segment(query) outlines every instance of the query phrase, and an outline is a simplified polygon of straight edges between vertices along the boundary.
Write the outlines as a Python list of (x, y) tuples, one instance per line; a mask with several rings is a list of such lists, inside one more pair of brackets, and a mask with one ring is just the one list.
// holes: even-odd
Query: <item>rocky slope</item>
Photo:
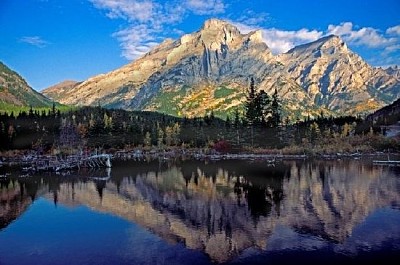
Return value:
[(331, 35), (320, 39), (314, 42), (296, 47), (288, 52), (277, 57), (277, 60), (281, 62), (284, 66), (283, 70), (304, 89), (315, 105), (324, 106), (330, 110), (350, 114), (355, 114), (377, 108), (385, 103), (383, 97), (375, 97), (374, 93), (384, 88), (386, 84), (400, 85), (397, 79), (390, 76), (371, 67), (357, 55), (349, 50), (344, 42), (339, 37)]
[(213, 110), (216, 115), (224, 116), (242, 104), (250, 77), (255, 78), (257, 89), (262, 89), (271, 94), (276, 88), (282, 100), (285, 111), (293, 117), (297, 116), (318, 115), (322, 109), (327, 114), (358, 114), (372, 111), (395, 100), (400, 94), (400, 83), (397, 70), (389, 71), (371, 67), (357, 55), (347, 48), (346, 44), (337, 36), (328, 36), (314, 42), (296, 47), (283, 55), (273, 56), (267, 45), (263, 42), (261, 30), (242, 35), (236, 27), (224, 21), (212, 19), (207, 21), (199, 31), (185, 35), (175, 41), (168, 39), (137, 60), (111, 72), (96, 76), (76, 85), (68, 91), (44, 90), (44, 94), (49, 96), (59, 94), (60, 103), (78, 105), (100, 105), (114, 108), (155, 110), (179, 116), (196, 116), (203, 115)]
[(0, 109), (6, 109), (10, 106), (25, 106), (40, 107), (51, 106), (52, 102), (41, 94), (32, 89), (22, 77), (17, 73), (9, 68), (4, 64), (0, 61)]
[(386, 69), (385, 70), (386, 73), (390, 75), (392, 75), (398, 79), (400, 80), (400, 68), (397, 66), (392, 66), (390, 67), (389, 67)]
[(80, 84), (80, 82), (71, 80), (66, 80), (62, 82), (52, 86), (46, 89), (46, 95), (47, 97), (56, 101), (58, 101), (62, 99), (68, 91), (72, 89), (76, 86)]

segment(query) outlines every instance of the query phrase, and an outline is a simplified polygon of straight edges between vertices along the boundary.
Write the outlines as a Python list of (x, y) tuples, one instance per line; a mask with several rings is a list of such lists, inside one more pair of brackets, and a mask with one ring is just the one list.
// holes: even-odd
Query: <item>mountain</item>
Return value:
[[(382, 69), (371, 67), (359, 56), (352, 52), (338, 36), (327, 36), (314, 42), (298, 46), (284, 54), (274, 56), (262, 38), (262, 32), (257, 30), (244, 35), (234, 26), (222, 20), (209, 19), (199, 31), (185, 35), (176, 41), (168, 39), (137, 60), (111, 72), (93, 77), (60, 94), (59, 99), (61, 103), (76, 105), (100, 105), (112, 108), (122, 108), (130, 110), (153, 110), (179, 116), (200, 116), (213, 111), (216, 115), (224, 116), (243, 104), (250, 77), (255, 79), (257, 89), (262, 89), (271, 95), (276, 88), (282, 101), (284, 113), (290, 113), (292, 118), (310, 115), (317, 116), (322, 110), (326, 114), (355, 114), (368, 113), (390, 103), (400, 95), (400, 81), (398, 76)], [(48, 96), (59, 92), (46, 90), (42, 92)]]
[(397, 65), (395, 66), (391, 66), (386, 69), (385, 70), (386, 73), (390, 75), (392, 75), (398, 79), (400, 80), (400, 69)]
[(395, 137), (400, 139), (400, 98), (393, 103), (378, 110), (372, 114), (368, 115), (364, 124), (364, 131), (366, 131), (371, 125), (376, 129), (380, 128), (386, 137)]
[(62, 99), (67, 92), (76, 86), (80, 84), (80, 82), (71, 80), (66, 80), (50, 87), (46, 88), (46, 95), (47, 97), (56, 101)]
[(32, 106), (33, 107), (40, 107), (51, 106), (52, 102), (47, 98), (41, 94), (32, 89), (22, 77), (17, 73), (9, 68), (4, 64), (0, 61), (0, 109), (6, 109), (13, 106), (24, 107)]
[(400, 98), (394, 102), (393, 103), (382, 108), (367, 116), (367, 120), (375, 120), (375, 121), (379, 119), (383, 120), (387, 120), (385, 122), (389, 125), (391, 124), (400, 122)]
[[(208, 20), (200, 31), (186, 35), (175, 41), (168, 39), (141, 58), (121, 68), (106, 74), (93, 77), (70, 90), (60, 101), (67, 104), (82, 105), (99, 105), (117, 108), (134, 109), (161, 110), (175, 115), (184, 114), (190, 116), (201, 115), (207, 110), (215, 109), (225, 111), (241, 103), (244, 98), (243, 89), (248, 84), (249, 74), (243, 69), (247, 69), (261, 76), (268, 72), (271, 66), (269, 62), (273, 57), (266, 44), (262, 40), (260, 31), (242, 35), (237, 28), (225, 22), (217, 20)], [(47, 89), (42, 92), (47, 95)]]

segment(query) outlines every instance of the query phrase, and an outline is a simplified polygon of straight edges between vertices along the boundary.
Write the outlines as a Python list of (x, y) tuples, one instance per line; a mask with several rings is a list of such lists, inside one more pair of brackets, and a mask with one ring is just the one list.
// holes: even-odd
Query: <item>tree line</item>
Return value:
[(52, 152), (63, 152), (97, 148), (116, 149), (140, 147), (161, 149), (181, 147), (188, 148), (213, 148), (225, 151), (237, 151), (258, 148), (286, 149), (295, 152), (304, 152), (308, 150), (319, 150), (324, 153), (330, 148), (344, 148), (348, 150), (360, 148), (365, 145), (365, 148), (395, 148), (400, 149), (398, 143), (382, 138), (376, 139), (380, 129), (373, 122), (354, 117), (326, 117), (322, 115), (314, 119), (309, 118), (292, 124), (282, 123), (281, 104), (276, 89), (271, 97), (264, 90), (256, 91), (253, 78), (251, 79), (247, 94), (243, 114), (238, 109), (233, 116), (223, 120), (214, 116), (213, 111), (204, 117), (190, 118), (180, 118), (155, 112), (135, 111), (130, 112), (118, 109), (106, 109), (99, 107), (84, 107), (62, 112), (55, 106), (47, 110), (37, 111), (32, 108), (27, 112), (21, 110), (18, 114), (10, 113), (0, 113), (0, 150), (36, 150), (41, 153)]

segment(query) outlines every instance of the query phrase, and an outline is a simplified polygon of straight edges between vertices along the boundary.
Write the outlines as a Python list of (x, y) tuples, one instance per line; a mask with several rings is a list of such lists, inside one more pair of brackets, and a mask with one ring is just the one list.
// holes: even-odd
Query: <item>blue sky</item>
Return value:
[(264, 39), (275, 55), (284, 52), (296, 45), (312, 41), (329, 34), (335, 34), (341, 36), (352, 50), (359, 54), (371, 65), (378, 66), (400, 65), (400, 0), (337, 0), (333, 1), (315, 0), (304, 1), (294, 0), (280, 1), (258, 0), (163, 0), (0, 0), (0, 60), (23, 76), (34, 89), (39, 90), (67, 79), (81, 81), (95, 75), (113, 70), (137, 58), (166, 38), (178, 38), (180, 35), (198, 30), (206, 19), (214, 17), (231, 21), (244, 33), (256, 29), (262, 29)]

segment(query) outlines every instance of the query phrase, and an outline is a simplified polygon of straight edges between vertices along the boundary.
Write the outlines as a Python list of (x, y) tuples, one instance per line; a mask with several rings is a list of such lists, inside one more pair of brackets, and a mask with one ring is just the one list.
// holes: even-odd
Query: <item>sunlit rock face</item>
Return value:
[(347, 114), (354, 114), (366, 112), (371, 109), (374, 109), (390, 102), (385, 102), (384, 97), (375, 96), (381, 92), (389, 94), (392, 101), (399, 96), (399, 80), (395, 75), (391, 75), (380, 69), (373, 68), (369, 65), (359, 56), (351, 51), (339, 36), (332, 35), (320, 39), (314, 42), (296, 47), (284, 54), (278, 56), (276, 59), (286, 66), (284, 71), (307, 91), (307, 93), (315, 104), (320, 104), (330, 110), (337, 111), (337, 110)]
[(158, 170), (151, 169), (122, 176), (112, 174), (109, 180), (89, 180), (84, 183), (65, 183), (60, 185), (57, 194), (58, 203), (73, 205), (85, 205), (97, 211), (111, 213), (136, 223), (149, 230), (171, 243), (184, 242), (186, 247), (203, 251), (218, 263), (230, 260), (249, 248), (267, 249), (273, 236), (279, 236), (279, 227), (284, 227), (297, 232), (311, 235), (338, 244), (344, 244), (357, 226), (378, 209), (400, 203), (399, 189), (399, 179), (387, 169), (374, 167), (351, 162), (344, 162), (339, 165), (335, 162), (322, 164), (315, 163), (289, 162), (271, 169), (261, 164), (232, 163), (224, 162), (209, 165), (187, 162), (180, 165)]
[(326, 114), (359, 114), (369, 112), (389, 103), (400, 96), (400, 85), (398, 69), (393, 68), (385, 70), (371, 67), (359, 56), (351, 51), (338, 36), (328, 36), (311, 43), (296, 47), (284, 54), (274, 56), (263, 39), (261, 30), (243, 34), (233, 25), (219, 19), (211, 19), (206, 21), (199, 31), (184, 35), (176, 40), (167, 39), (140, 58), (116, 70), (93, 77), (66, 90), (61, 87), (58, 92), (53, 89), (42, 91), (46, 95), (57, 95), (57, 99), (62, 103), (76, 105), (95, 105), (132, 110), (142, 109), (159, 111), (178, 116), (202, 116), (212, 110), (220, 115), (230, 113), (245, 101), (245, 92), (249, 85), (250, 78), (255, 78), (256, 88), (272, 94), (276, 89), (289, 116), (317, 116), (322, 109)]

